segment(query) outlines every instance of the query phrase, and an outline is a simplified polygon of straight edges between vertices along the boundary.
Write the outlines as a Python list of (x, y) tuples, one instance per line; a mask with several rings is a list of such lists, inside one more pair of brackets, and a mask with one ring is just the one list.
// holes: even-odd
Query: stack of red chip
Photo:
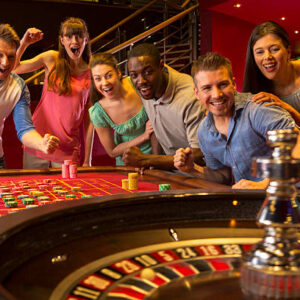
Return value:
[(72, 163), (72, 161), (70, 160), (64, 160), (64, 164), (62, 166), (62, 178), (70, 178), (70, 166)]
[(64, 160), (64, 164), (62, 166), (62, 178), (77, 178), (77, 165), (70, 160)]
[(77, 178), (77, 164), (72, 164), (69, 166), (69, 170), (70, 178)]

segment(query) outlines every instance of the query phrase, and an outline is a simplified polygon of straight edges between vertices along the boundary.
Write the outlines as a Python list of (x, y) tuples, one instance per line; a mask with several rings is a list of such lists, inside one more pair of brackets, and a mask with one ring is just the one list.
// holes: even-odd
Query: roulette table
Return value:
[[(0, 217), (0, 299), (49, 299), (53, 300), (62, 299), (74, 300), (89, 299), (169, 299), (218, 299), (222, 294), (222, 299), (244, 299), (239, 284), (239, 268), (241, 255), (262, 237), (264, 230), (257, 228), (255, 218), (265, 198), (265, 193), (260, 191), (235, 191), (225, 186), (168, 172), (148, 169), (139, 179), (140, 191), (118, 193), (113, 189), (107, 194), (95, 195), (91, 198), (60, 201), (30, 209), (25, 209)], [(101, 176), (112, 183), (115, 178), (120, 178), (132, 170), (106, 167), (87, 170), (81, 169), (83, 178), (87, 172), (95, 173), (89, 179)], [(39, 171), (28, 175), (37, 178), (43, 176), (54, 179), (58, 176), (53, 170), (43, 175)], [(17, 174), (3, 174), (0, 180), (29, 176), (21, 172)], [(158, 183), (171, 183), (171, 191), (158, 191)]]

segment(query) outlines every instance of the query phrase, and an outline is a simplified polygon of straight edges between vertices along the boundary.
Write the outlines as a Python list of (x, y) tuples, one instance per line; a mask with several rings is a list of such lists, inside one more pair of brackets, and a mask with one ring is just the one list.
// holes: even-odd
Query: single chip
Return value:
[(122, 179), (122, 189), (128, 189), (129, 185), (129, 180), (127, 179)]
[(15, 197), (11, 196), (7, 196), (2, 198), (3, 202), (5, 202), (5, 203), (9, 201), (15, 201)]
[(77, 192), (81, 191), (81, 187), (75, 186), (73, 187), (71, 187), (71, 191)]
[(22, 202), (24, 205), (34, 204), (35, 202), (36, 201), (32, 198), (24, 198), (23, 197)]
[(74, 198), (77, 196), (73, 194), (68, 194), (64, 196), (66, 197), (64, 198)]
[(29, 204), (31, 205), (26, 205), (26, 209), (38, 207), (40, 205), (34, 204)]
[(1, 193), (0, 194), (1, 197), (11, 196), (12, 194), (8, 192), (3, 192)]
[(50, 201), (39, 201), (39, 205), (44, 205), (49, 204), (52, 202)]
[(81, 195), (81, 198), (92, 198), (94, 196), (90, 195)]
[(60, 195), (64, 195), (68, 194), (68, 191), (66, 190), (56, 190), (56, 192)]
[(48, 185), (42, 184), (38, 186), (39, 190), (43, 190), (47, 189)]
[(29, 195), (26, 194), (22, 194), (17, 196), (18, 199), (29, 198)]
[(61, 190), (64, 188), (61, 186), (53, 186), (52, 189), (55, 190)]
[(163, 191), (170, 190), (171, 189), (171, 185), (169, 184), (159, 184), (159, 191)]
[(5, 207), (8, 208), (14, 208), (18, 206), (18, 205), (17, 201), (9, 201), (5, 202)]
[(48, 196), (42, 195), (44, 196), (38, 196), (37, 199), (39, 201), (46, 201), (50, 199), (50, 197)]
[(31, 186), (25, 185), (21, 187), (23, 188), (21, 189), (27, 189), (25, 190), (31, 189)]
[(31, 191), (30, 194), (35, 197), (38, 197), (43, 195), (45, 194), (41, 191), (33, 190), (35, 191)]

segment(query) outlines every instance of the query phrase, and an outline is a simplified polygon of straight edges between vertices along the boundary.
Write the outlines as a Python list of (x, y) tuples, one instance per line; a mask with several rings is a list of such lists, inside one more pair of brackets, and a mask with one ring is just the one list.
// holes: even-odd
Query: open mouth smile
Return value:
[(209, 102), (210, 105), (217, 107), (224, 105), (226, 102), (226, 100), (224, 99), (220, 99), (222, 100), (214, 101)]
[(277, 64), (274, 62), (270, 63), (263, 64), (264, 69), (268, 72), (274, 71)]
[(80, 54), (80, 48), (72, 47), (70, 49), (73, 54), (78, 55)]

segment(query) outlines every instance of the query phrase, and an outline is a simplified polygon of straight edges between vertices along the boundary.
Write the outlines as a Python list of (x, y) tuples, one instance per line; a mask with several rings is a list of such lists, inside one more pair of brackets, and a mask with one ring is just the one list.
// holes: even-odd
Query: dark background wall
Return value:
[(44, 40), (30, 47), (24, 57), (40, 53), (41, 50), (52, 49), (57, 49), (57, 37), (60, 25), (60, 23), (69, 17), (78, 17), (84, 19), (88, 26), (90, 37), (93, 38), (107, 29), (114, 24), (121, 20), (132, 12), (129, 8), (118, 6), (117, 9), (115, 7), (88, 2), (73, 3), (69, 2), (27, 1), (14, 0), (6, 1), (1, 0), (1, 23), (8, 23), (12, 25), (20, 36), (21, 37), (29, 27), (36, 27), (42, 30), (45, 33)]

